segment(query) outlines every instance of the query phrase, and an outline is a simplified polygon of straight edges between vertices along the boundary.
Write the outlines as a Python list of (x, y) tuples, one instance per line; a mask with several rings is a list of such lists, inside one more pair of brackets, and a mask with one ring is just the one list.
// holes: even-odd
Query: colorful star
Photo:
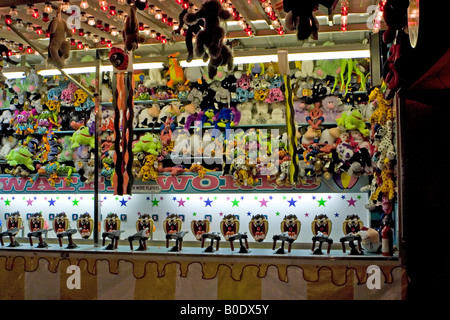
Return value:
[(292, 196), (291, 199), (292, 200), (288, 200), (289, 206), (289, 207), (293, 206), (296, 207), (295, 202), (296, 204), (297, 200), (293, 200)]
[(354, 206), (355, 208), (355, 204), (356, 200), (352, 199), (354, 198), (352, 196), (350, 200), (348, 200), (346, 201), (350, 204), (347, 206)]
[(195, 216), (198, 214), (195, 212), (193, 212), (192, 215)]
[(267, 207), (267, 203), (268, 201), (263, 198), (263, 200), (259, 201), (261, 203), (260, 207), (264, 206)]
[(76, 198), (71, 202), (73, 202), (73, 206), (76, 206), (74, 205), (78, 206), (79, 200), (77, 200)]
[(328, 197), (328, 200), (331, 200), (332, 196), (330, 194)]
[(231, 202), (233, 203), (232, 207), (237, 206), (238, 208), (239, 205), (237, 204), (241, 201), (236, 200), (236, 199), (235, 197), (234, 201)]
[(219, 214), (220, 216), (224, 216), (222, 215), (225, 213), (221, 212)]
[(247, 212), (247, 216), (251, 216), (251, 212)]
[(205, 203), (205, 207), (208, 206), (212, 207), (211, 206), (212, 200), (209, 200), (209, 196), (208, 199), (204, 201)]
[(157, 206), (158, 206), (159, 200), (155, 199), (153, 199), (152, 202), (152, 207)]
[(341, 197), (342, 200), (345, 200), (346, 198), (345, 194), (344, 196), (343, 194)]
[(308, 217), (309, 215), (309, 213), (305, 213), (305, 217)]
[(123, 197), (121, 201), (120, 199), (121, 207), (123, 206), (126, 206), (127, 201), (126, 201)]
[(187, 201), (184, 201), (182, 198), (176, 202), (178, 202), (178, 205), (179, 207), (182, 206), (184, 207), (184, 203)]
[(339, 217), (339, 213), (336, 212), (335, 215), (335, 217)]
[(49, 206), (55, 206), (55, 201), (57, 201), (52, 199), (52, 198), (47, 202), (49, 202)]
[(322, 197), (321, 199), (316, 201), (319, 203), (319, 207), (322, 206), (326, 207), (325, 206), (325, 204), (326, 200), (322, 200), (324, 199)]
[(176, 201), (176, 197), (173, 197), (172, 200), (175, 201)]
[(281, 213), (277, 211), (275, 214), (277, 215), (275, 216), (279, 216), (280, 214)]
[(7, 199), (3, 202), (5, 202), (5, 206), (10, 206), (11, 200)]
[(146, 200), (149, 201), (152, 199), (150, 197), (146, 197)]
[(358, 195), (357, 198), (359, 200), (362, 198), (361, 195)]
[(27, 206), (32, 206), (33, 201), (30, 197), (30, 199), (25, 202), (27, 202)]

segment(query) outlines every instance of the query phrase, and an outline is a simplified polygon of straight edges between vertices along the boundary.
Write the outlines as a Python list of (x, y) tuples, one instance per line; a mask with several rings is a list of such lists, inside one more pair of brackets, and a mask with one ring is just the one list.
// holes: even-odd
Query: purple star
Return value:
[(346, 201), (350, 204), (347, 206), (354, 206), (355, 208), (355, 204), (356, 200), (354, 200), (351, 196), (351, 199)]
[(263, 198), (263, 200), (258, 202), (262, 203), (261, 204), (260, 207), (264, 206), (267, 207), (267, 203), (268, 201)]
[(184, 207), (184, 203), (187, 201), (182, 200), (182, 198), (176, 202), (178, 202), (178, 205), (179, 207), (182, 206)]
[(30, 197), (30, 199), (25, 202), (27, 202), (27, 206), (32, 206), (33, 201)]
[(308, 217), (309, 215), (309, 213), (305, 213), (305, 217)]

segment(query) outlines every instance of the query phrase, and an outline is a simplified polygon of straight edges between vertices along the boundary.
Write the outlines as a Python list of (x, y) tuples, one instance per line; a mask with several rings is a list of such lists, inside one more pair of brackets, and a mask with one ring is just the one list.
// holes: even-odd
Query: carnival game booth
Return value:
[[(2, 126), (0, 224), (1, 299), (176, 299), (180, 300), (297, 299), (404, 299), (408, 282), (399, 245), (401, 222), (397, 183), (398, 131), (395, 100), (389, 87), (372, 83), (369, 45), (338, 45), (331, 42), (320, 48), (266, 50), (257, 55), (239, 52), (236, 47), (221, 41), (220, 56), (229, 58), (219, 63), (212, 47), (204, 44), (210, 60), (192, 60), (188, 52), (143, 58), (133, 52), (146, 42), (139, 23), (154, 5), (151, 0), (122, 4), (128, 14), (123, 24), (123, 39), (109, 49), (97, 48), (94, 55), (72, 56), (70, 65), (63, 57), (48, 60), (56, 69), (27, 66), (23, 72), (12, 67), (3, 85)], [(208, 1), (182, 18), (190, 26), (201, 18), (208, 22), (202, 31), (209, 30), (207, 10), (222, 10), (237, 2)], [(23, 38), (23, 32), (8, 20), (11, 31)], [(59, 6), (53, 23), (60, 22), (64, 11)], [(33, 41), (28, 41), (39, 54), (48, 59)], [(332, 11), (334, 5), (320, 2)]]

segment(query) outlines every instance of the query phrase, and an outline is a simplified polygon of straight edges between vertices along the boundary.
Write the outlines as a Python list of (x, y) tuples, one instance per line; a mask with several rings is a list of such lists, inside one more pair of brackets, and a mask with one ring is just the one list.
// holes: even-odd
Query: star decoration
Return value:
[(339, 213), (336, 212), (335, 215), (335, 217), (339, 217)]
[(280, 214), (281, 213), (277, 211), (275, 214), (277, 215), (275, 216), (279, 216)]
[(164, 197), (162, 195), (160, 198), (160, 201), (164, 200)]
[(184, 203), (187, 201), (184, 201), (182, 198), (176, 202), (178, 202), (178, 205), (179, 207), (182, 206), (184, 207)]
[(120, 199), (121, 207), (123, 206), (126, 206), (127, 201), (126, 201), (123, 197), (121, 201)]
[(292, 196), (291, 199), (292, 200), (288, 200), (289, 206), (289, 207), (293, 206), (296, 207), (295, 202), (296, 204), (297, 200), (293, 200)]
[(356, 200), (352, 199), (354, 198), (352, 196), (350, 200), (348, 200), (346, 201), (350, 204), (347, 206), (354, 206), (355, 208), (355, 204)]
[(312, 196), (312, 200), (315, 200), (316, 198), (316, 196)]
[(209, 199), (209, 196), (208, 199), (204, 201), (205, 203), (205, 207), (208, 206), (212, 207), (211, 206), (212, 200)]
[(57, 200), (53, 200), (52, 197), (49, 201), (48, 199), (49, 205), (50, 206), (55, 206), (55, 201)]
[(251, 216), (251, 212), (247, 212), (247, 216)]
[(152, 202), (152, 207), (157, 206), (158, 206), (158, 205), (160, 201), (161, 200), (153, 199)]
[(268, 201), (263, 198), (263, 200), (259, 201), (261, 203), (260, 207), (264, 206), (267, 207), (267, 203)]
[(309, 213), (305, 213), (305, 217), (308, 217), (309, 215)]
[(79, 200), (77, 200), (76, 198), (71, 202), (73, 202), (73, 206), (78, 206)]
[(233, 203), (232, 207), (237, 206), (238, 208), (239, 205), (237, 204), (241, 201), (236, 200), (236, 199), (235, 197), (234, 201), (231, 202)]
[(344, 196), (343, 194), (341, 197), (342, 200), (345, 200), (346, 198), (345, 194)]
[(192, 215), (195, 216), (198, 214), (195, 212), (193, 212)]
[(221, 212), (219, 214), (220, 216), (224, 216), (222, 215), (225, 213)]
[(27, 202), (27, 206), (32, 206), (33, 201), (30, 197), (30, 199), (25, 202)]
[(175, 201), (176, 201), (176, 197), (173, 197), (172, 200)]
[(322, 206), (326, 207), (325, 206), (325, 204), (326, 200), (322, 200), (324, 199), (322, 197), (321, 199), (316, 201), (319, 203), (319, 207)]
[(331, 200), (332, 196), (330, 194), (328, 197), (328, 200)]
[(7, 199), (3, 202), (5, 202), (5, 206), (10, 206), (11, 200)]
[(361, 195), (358, 195), (357, 198), (359, 200), (362, 198)]

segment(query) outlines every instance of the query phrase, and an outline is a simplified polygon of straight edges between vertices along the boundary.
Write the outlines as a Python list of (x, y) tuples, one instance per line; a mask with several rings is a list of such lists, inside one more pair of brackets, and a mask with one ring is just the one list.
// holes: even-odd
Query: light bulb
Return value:
[(87, 40), (91, 41), (93, 38), (92, 33), (88, 31), (87, 33), (86, 31), (86, 40)]
[(151, 30), (150, 35), (151, 38), (156, 38), (156, 31), (155, 30)]
[(107, 5), (107, 1), (105, 0), (100, 0), (99, 2), (99, 6), (102, 7), (108, 6)]
[(27, 7), (26, 14), (28, 15), (32, 15), (34, 11), (34, 5), (32, 4), (28, 4)]
[(87, 0), (82, 0), (80, 4), (80, 8), (85, 9), (89, 8), (89, 4), (88, 4)]
[(155, 18), (159, 20), (160, 19), (162, 18), (162, 14), (161, 10), (157, 9), (155, 12)]
[(91, 15), (88, 19), (88, 24), (92, 26), (94, 26), (96, 23), (95, 18), (92, 16)]
[(150, 15), (154, 15), (156, 12), (155, 6), (154, 5), (150, 5), (149, 8), (148, 12)]
[(13, 17), (17, 16), (18, 14), (17, 8), (15, 6), (11, 6), (10, 8), (9, 15)]
[(88, 20), (87, 16), (85, 12), (81, 12), (80, 17), (80, 21), (82, 22), (86, 22)]
[(84, 45), (84, 50), (87, 51), (89, 50), (89, 45), (87, 44)]
[(61, 10), (64, 11), (68, 11), (70, 9), (70, 5), (68, 0), (64, 0), (62, 5), (61, 6)]
[(47, 2), (45, 3), (44, 12), (49, 13), (51, 13), (53, 10), (52, 6), (50, 2)]
[(38, 9), (34, 9), (32, 14), (31, 15), (31, 16), (36, 19), (40, 16), (39, 15)]
[(99, 41), (99, 36), (98, 35), (94, 35), (92, 40), (94, 43), (98, 43)]
[(126, 0), (118, 0), (118, 4), (121, 5), (125, 5), (126, 4)]
[(147, 26), (145, 26), (144, 29), (144, 33), (146, 36), (150, 35), (150, 31), (151, 32), (149, 27)]
[(29, 32), (34, 32), (34, 28), (32, 24), (31, 23), (27, 23), (27, 28), (25, 29)]
[(24, 26), (24, 25), (21, 19), (17, 19), (16, 22), (16, 27), (19, 28), (23, 28)]
[(117, 36), (119, 33), (117, 29), (118, 28), (113, 27), (111, 30), (111, 35), (113, 36)]

